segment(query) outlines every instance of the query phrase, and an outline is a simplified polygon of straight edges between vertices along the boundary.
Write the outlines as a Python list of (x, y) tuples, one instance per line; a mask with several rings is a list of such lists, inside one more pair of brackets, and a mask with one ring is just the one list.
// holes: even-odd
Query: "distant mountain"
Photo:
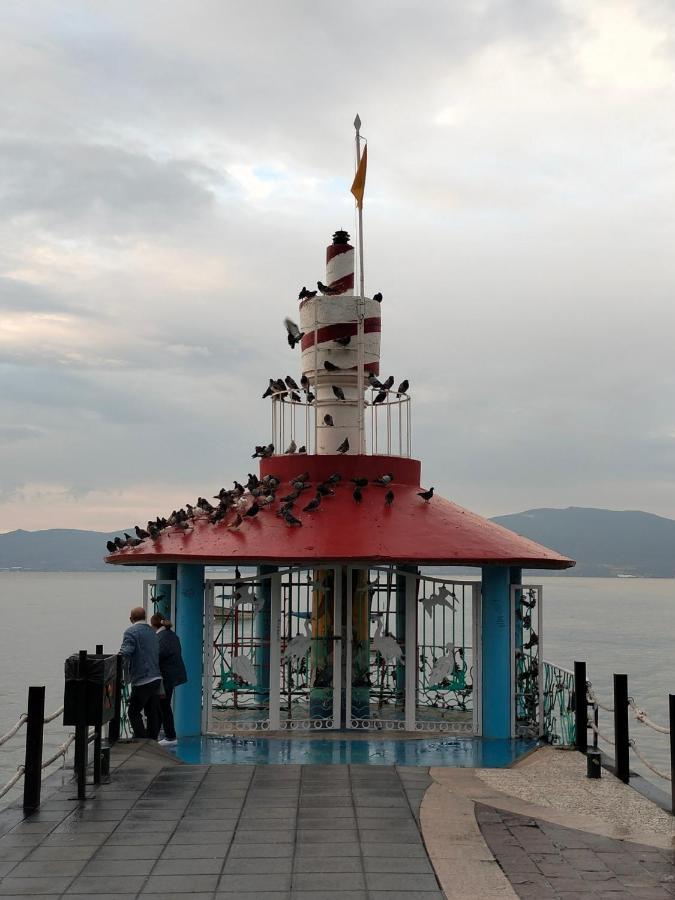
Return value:
[[(675, 520), (637, 511), (613, 511), (600, 509), (571, 507), (566, 509), (535, 509), (494, 518), (495, 522), (577, 560), (577, 567), (559, 574), (583, 576), (606, 576), (627, 575), (661, 577), (675, 577)], [(106, 541), (123, 532), (107, 533), (79, 530), (51, 529), (32, 532), (20, 530), (0, 535), (0, 570), (18, 568), (35, 571), (111, 571), (102, 559), (106, 552)]]
[(570, 507), (565, 509), (534, 509), (519, 513), (495, 517), (493, 521), (576, 560), (576, 567), (565, 572), (570, 575), (600, 577), (622, 575), (661, 577), (675, 577), (675, 520), (639, 511), (614, 511), (601, 509)]
[(102, 571), (112, 569), (102, 561), (107, 552), (106, 542), (122, 532), (106, 533), (69, 529), (50, 529), (39, 531), (30, 531), (18, 530), (0, 535), (0, 569), (19, 568), (35, 571)]

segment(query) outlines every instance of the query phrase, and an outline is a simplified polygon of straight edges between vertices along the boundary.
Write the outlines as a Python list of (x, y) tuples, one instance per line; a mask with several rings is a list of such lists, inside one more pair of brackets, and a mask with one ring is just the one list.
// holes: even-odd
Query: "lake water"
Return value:
[[(602, 579), (553, 577), (527, 580), (544, 584), (544, 658), (569, 669), (575, 659), (586, 660), (595, 692), (611, 706), (612, 673), (629, 673), (629, 692), (654, 720), (667, 724), (668, 692), (675, 692), (675, 581), (668, 579)], [(62, 705), (64, 660), (70, 653), (102, 643), (106, 650), (117, 651), (130, 607), (141, 602), (143, 579), (152, 575), (131, 570), (106, 573), (0, 573), (0, 734), (4, 733), (25, 710), (28, 684), (46, 684), (48, 712)], [(668, 738), (631, 722), (631, 735), (637, 738), (644, 754), (663, 770), (669, 767)], [(22, 761), (23, 742), (15, 739), (0, 749), (0, 786), (8, 780)], [(46, 747), (54, 748), (63, 741), (65, 732), (56, 722), (47, 726)], [(600, 730), (612, 734), (611, 716), (605, 715)], [(0, 801), (0, 807), (15, 795), (15, 791)], [(648, 776), (665, 788), (663, 780)], [(636, 770), (649, 774), (636, 763)]]

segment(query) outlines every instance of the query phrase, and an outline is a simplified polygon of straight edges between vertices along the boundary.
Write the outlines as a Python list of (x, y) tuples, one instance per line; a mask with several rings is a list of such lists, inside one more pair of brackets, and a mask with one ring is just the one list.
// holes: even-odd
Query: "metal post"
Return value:
[[(101, 784), (101, 765), (102, 743), (102, 726), (100, 722), (95, 725), (94, 744), (93, 777), (94, 784)], [(96, 645), (95, 652), (97, 656), (103, 656), (103, 645)]]
[(575, 746), (577, 750), (583, 753), (587, 752), (588, 744), (587, 740), (588, 722), (587, 697), (587, 682), (586, 661), (574, 661), (574, 668), (575, 714)]
[(626, 674), (614, 674), (613, 678), (614, 684), (614, 721), (616, 756), (616, 776), (625, 783), (629, 782), (630, 775), (629, 768), (629, 737), (628, 714), (628, 687)]
[(23, 807), (26, 812), (32, 811), (38, 808), (40, 804), (41, 786), (41, 775), (44, 723), (45, 695), (45, 686), (30, 686), (28, 693), (28, 701), (26, 735)]
[(77, 718), (75, 744), (75, 763), (77, 775), (77, 798), (80, 802), (86, 799), (86, 777), (88, 757), (87, 688), (87, 674), (88, 662), (86, 650), (80, 650), (78, 664), (78, 687)]
[(671, 782), (671, 814), (675, 816), (675, 695), (669, 694), (669, 717), (670, 739)]
[(118, 653), (116, 660), (116, 680), (113, 718), (110, 721), (108, 727), (108, 743), (112, 745), (119, 740), (121, 727), (121, 712), (122, 690), (123, 668), (123, 657)]

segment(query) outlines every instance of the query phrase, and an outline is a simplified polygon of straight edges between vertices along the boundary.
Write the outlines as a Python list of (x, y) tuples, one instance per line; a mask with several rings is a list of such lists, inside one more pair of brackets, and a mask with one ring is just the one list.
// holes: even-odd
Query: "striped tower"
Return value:
[[(316, 452), (321, 455), (333, 454), (346, 437), (349, 441), (349, 454), (359, 453), (357, 346), (357, 330), (358, 298), (354, 296), (354, 249), (349, 243), (349, 235), (343, 231), (336, 231), (326, 253), (326, 284), (341, 293), (305, 299), (300, 303), (300, 328), (304, 335), (301, 343), (303, 372), (315, 386), (318, 432)], [(379, 375), (380, 339), (380, 304), (369, 298), (364, 299), (364, 372)], [(343, 402), (335, 397), (333, 386), (341, 388), (346, 398)], [(346, 348), (335, 342), (336, 338), (352, 338)], [(340, 371), (326, 371), (325, 362), (338, 366)], [(325, 415), (331, 415), (335, 426), (324, 425)]]

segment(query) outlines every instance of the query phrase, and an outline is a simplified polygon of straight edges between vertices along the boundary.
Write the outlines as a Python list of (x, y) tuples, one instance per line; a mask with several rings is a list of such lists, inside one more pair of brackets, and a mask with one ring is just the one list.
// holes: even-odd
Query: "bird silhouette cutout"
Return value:
[(250, 658), (246, 656), (233, 656), (231, 659), (231, 671), (236, 675), (244, 682), (249, 684), (253, 684), (257, 681), (255, 670), (252, 662)]
[(403, 653), (397, 641), (390, 635), (383, 634), (383, 619), (382, 614), (376, 614), (377, 625), (376, 626), (376, 632), (372, 639), (372, 645), (386, 662), (393, 661), (398, 661), (402, 659)]
[(454, 610), (456, 606), (457, 600), (455, 593), (447, 588), (446, 585), (441, 585), (436, 591), (427, 597), (422, 598), (421, 602), (427, 615), (432, 615), (434, 607), (439, 606), (439, 607)]
[(240, 585), (234, 595), (233, 609), (246, 604), (251, 604), (253, 608), (253, 612), (257, 614), (264, 608), (265, 602), (264, 597), (260, 598), (256, 595), (253, 586), (249, 584)]
[(430, 686), (440, 685), (442, 681), (453, 674), (455, 667), (455, 647), (453, 643), (447, 643), (444, 648), (448, 653), (436, 660), (429, 675), (428, 682)]
[(309, 650), (311, 642), (311, 623), (308, 618), (304, 623), (305, 635), (297, 634), (288, 644), (283, 655), (283, 662), (287, 663), (295, 660), (299, 662), (306, 656)]

